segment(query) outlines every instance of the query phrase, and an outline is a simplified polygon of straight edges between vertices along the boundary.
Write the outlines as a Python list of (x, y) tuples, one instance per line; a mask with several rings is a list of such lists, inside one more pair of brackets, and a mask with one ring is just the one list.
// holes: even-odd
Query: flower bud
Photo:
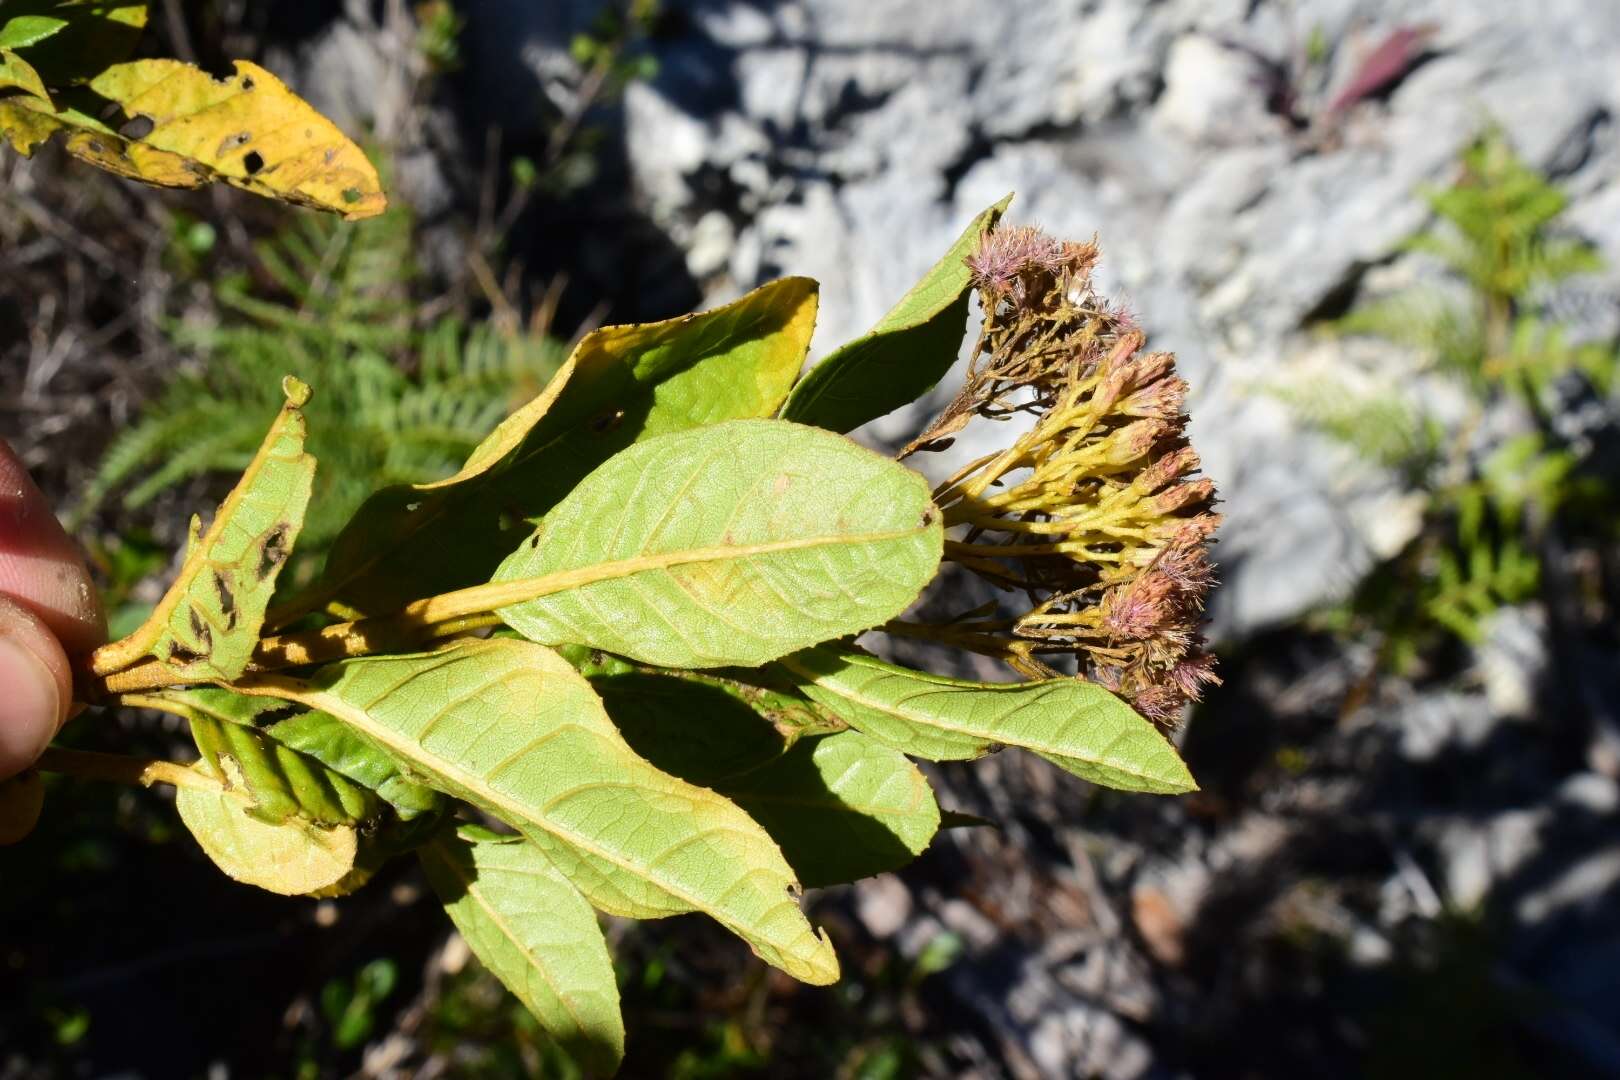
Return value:
[(1207, 478), (1197, 478), (1184, 480), (1174, 484), (1158, 494), (1153, 501), (1154, 510), (1161, 515), (1170, 516), (1190, 506), (1206, 503), (1213, 498), (1215, 490), (1214, 482)]

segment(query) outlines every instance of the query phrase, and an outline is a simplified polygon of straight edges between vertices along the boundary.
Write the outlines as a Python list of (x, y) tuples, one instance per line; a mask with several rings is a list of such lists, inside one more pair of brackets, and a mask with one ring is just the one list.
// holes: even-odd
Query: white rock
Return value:
[(1594, 815), (1610, 815), (1620, 808), (1620, 784), (1612, 777), (1593, 772), (1583, 772), (1572, 775), (1559, 786), (1558, 801)]
[(1593, 911), (1614, 893), (1615, 888), (1620, 885), (1620, 848), (1610, 847), (1582, 860), (1566, 870), (1544, 886), (1523, 897), (1516, 907), (1516, 915), (1526, 923), (1537, 924), (1568, 911)]
[(897, 877), (885, 874), (858, 882), (853, 888), (856, 913), (867, 930), (876, 938), (885, 939), (897, 934), (906, 924), (912, 913), (911, 893)]
[(1493, 612), (1484, 622), (1484, 638), (1477, 650), (1475, 667), (1483, 684), (1488, 705), (1494, 715), (1526, 719), (1534, 715), (1537, 689), (1550, 664), (1545, 614), (1540, 608), (1510, 607)]
[(693, 226), (687, 245), (686, 259), (688, 270), (695, 278), (702, 280), (720, 272), (728, 265), (735, 243), (735, 230), (729, 218), (717, 209), (706, 214)]
[(1255, 138), (1278, 125), (1267, 118), (1255, 81), (1253, 60), (1203, 34), (1184, 34), (1171, 45), (1164, 75), (1165, 89), (1154, 110), (1153, 123), (1197, 142), (1228, 144)]
[(1445, 898), (1450, 905), (1466, 910), (1477, 907), (1499, 881), (1527, 864), (1543, 847), (1543, 833), (1551, 819), (1547, 812), (1538, 809), (1509, 811), (1498, 814), (1481, 823), (1465, 819), (1454, 822), (1442, 832), (1436, 846), (1444, 868)]
[(627, 152), (639, 165), (635, 175), (636, 188), (655, 220), (662, 222), (671, 219), (692, 197), (685, 179), (710, 160), (714, 147), (704, 123), (681, 110), (650, 86), (643, 83), (632, 83), (624, 93), (624, 118)]

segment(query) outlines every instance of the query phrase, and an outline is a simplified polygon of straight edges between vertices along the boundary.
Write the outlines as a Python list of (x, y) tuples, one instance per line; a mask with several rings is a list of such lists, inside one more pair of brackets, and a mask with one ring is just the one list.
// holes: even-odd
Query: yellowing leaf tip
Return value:
[(282, 381), (282, 390), (287, 400), (288, 404), (294, 408), (302, 408), (307, 405), (312, 395), (312, 391), (309, 385), (292, 375), (285, 375)]

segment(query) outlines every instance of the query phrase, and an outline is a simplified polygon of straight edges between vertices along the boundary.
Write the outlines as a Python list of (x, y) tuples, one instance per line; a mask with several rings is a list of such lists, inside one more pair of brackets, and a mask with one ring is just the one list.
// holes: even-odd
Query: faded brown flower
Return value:
[(1034, 423), (1004, 451), (973, 461), (934, 492), (952, 532), (945, 556), (999, 587), (1027, 594), (1029, 610), (1011, 621), (970, 613), (946, 624), (902, 629), (1001, 657), (1022, 673), (1039, 676), (1055, 674), (1045, 657), (1066, 652), (1077, 657), (1081, 674), (1115, 690), (1149, 718), (1168, 724), (1217, 677), (1199, 631), (1206, 594), (1215, 582), (1206, 547), (1218, 523), (1212, 481), (1198, 476), (1199, 458), (1186, 439), (1183, 408), (1188, 388), (1169, 353), (1144, 351), (1144, 337), (1128, 314), (1097, 295), (1093, 283), (1097, 244), (1061, 242), (1029, 227), (990, 232), (968, 264), (986, 315), (965, 386), (935, 421), (901, 455), (943, 447), (969, 423), (1002, 421), (1027, 413)]

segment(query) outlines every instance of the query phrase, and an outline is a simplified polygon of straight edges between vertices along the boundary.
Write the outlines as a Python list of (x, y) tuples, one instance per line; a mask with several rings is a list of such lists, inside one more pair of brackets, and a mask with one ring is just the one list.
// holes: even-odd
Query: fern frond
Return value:
[(1530, 302), (1534, 291), (1573, 275), (1601, 269), (1601, 260), (1594, 246), (1576, 238), (1556, 235), (1549, 227), (1568, 205), (1568, 197), (1516, 155), (1500, 129), (1487, 130), (1463, 155), (1463, 175), (1453, 187), (1428, 193), (1429, 204), (1441, 221), (1441, 227), (1415, 236), (1407, 246), (1433, 254), (1487, 298), (1518, 306)]
[(1287, 404), (1306, 425), (1354, 451), (1360, 457), (1383, 468), (1398, 471), (1417, 484), (1438, 459), (1442, 436), (1438, 426), (1398, 393), (1358, 392), (1339, 380), (1317, 378), (1308, 385), (1270, 386), (1267, 391)]
[(120, 490), (123, 506), (135, 508), (167, 488), (209, 471), (240, 471), (280, 403), (280, 377), (294, 373), (314, 387), (308, 447), (321, 463), (300, 549), (307, 556), (329, 541), (372, 489), (388, 484), (426, 481), (450, 474), (506, 414), (539, 391), (563, 361), (562, 345), (551, 340), (503, 336), (491, 326), (446, 318), (422, 328), (412, 318), (411, 219), (402, 210), (352, 225), (299, 218), (272, 241), (258, 245), (258, 274), (226, 277), (213, 287), (218, 323), (171, 325), (167, 331), (178, 346), (202, 359), (201, 371), (176, 376), (131, 431), (113, 444), (88, 490), (82, 514)]

